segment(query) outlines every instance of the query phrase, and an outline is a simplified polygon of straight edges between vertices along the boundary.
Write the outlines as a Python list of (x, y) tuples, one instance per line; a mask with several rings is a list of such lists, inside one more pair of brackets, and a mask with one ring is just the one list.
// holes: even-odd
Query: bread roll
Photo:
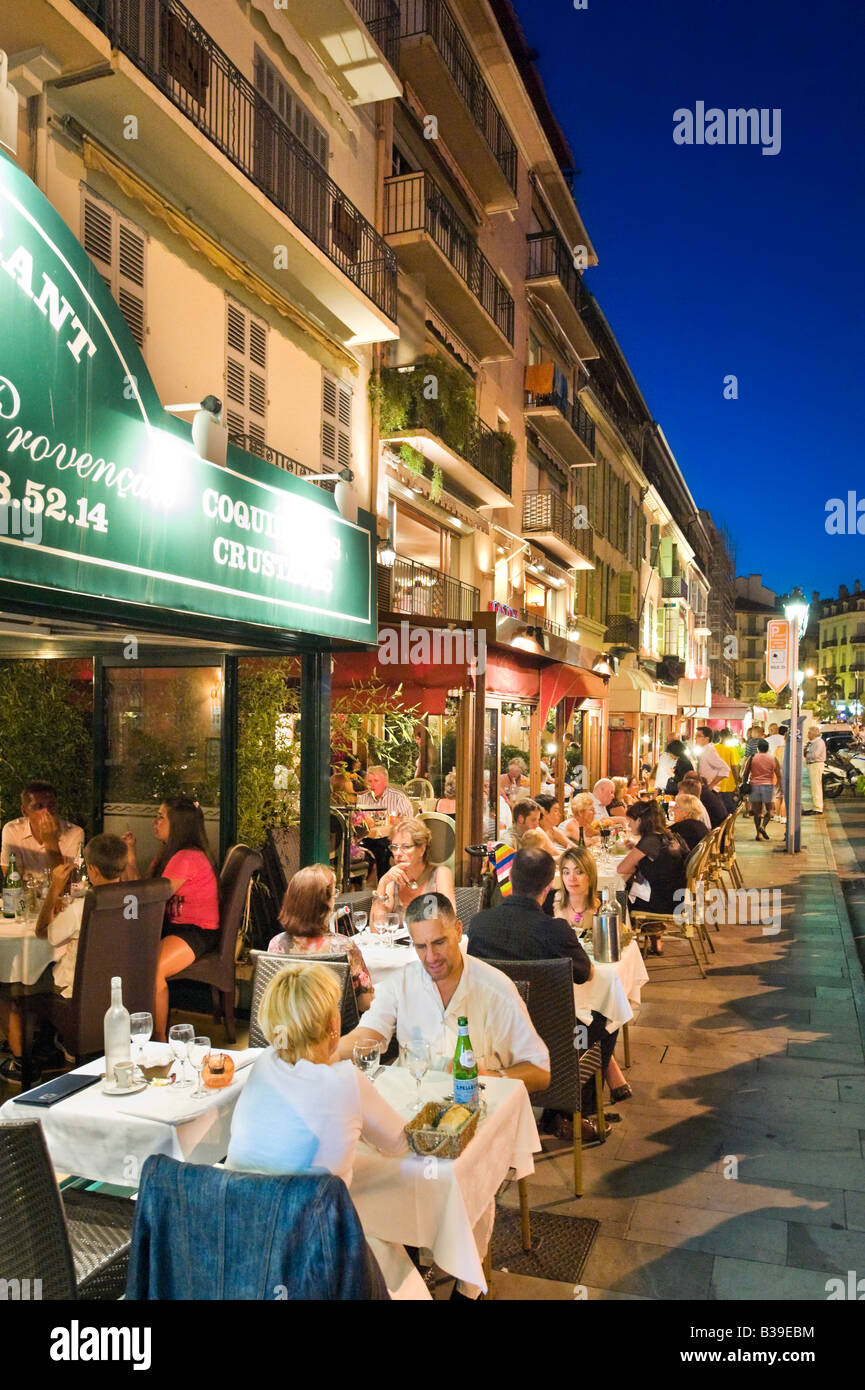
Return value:
[(437, 1126), (438, 1130), (457, 1131), (471, 1116), (471, 1111), (463, 1105), (453, 1104), (444, 1114), (439, 1121)]

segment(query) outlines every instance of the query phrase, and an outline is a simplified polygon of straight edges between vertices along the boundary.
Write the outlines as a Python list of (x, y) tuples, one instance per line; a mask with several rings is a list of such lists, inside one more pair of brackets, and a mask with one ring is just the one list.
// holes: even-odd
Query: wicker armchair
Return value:
[(735, 830), (738, 817), (745, 809), (745, 801), (741, 801), (734, 812), (722, 823), (715, 857), (712, 869), (717, 872), (719, 881), (721, 872), (728, 874), (732, 887), (739, 889), (743, 887), (743, 880), (735, 854)]
[(268, 1043), (261, 1030), (258, 1021), (258, 1012), (263, 994), (270, 981), (289, 962), (297, 961), (306, 964), (321, 964), (333, 969), (340, 979), (342, 988), (341, 1003), (341, 1034), (346, 1034), (356, 1027), (360, 1019), (347, 957), (339, 955), (287, 954), (255, 951), (250, 953), (250, 959), (253, 965), (253, 980), (250, 1019), (249, 1047), (267, 1047)]
[(135, 1205), (126, 1199), (74, 1189), (60, 1193), (39, 1120), (28, 1120), (0, 1122), (0, 1276), (7, 1284), (17, 1281), (18, 1296), (55, 1300), (119, 1300), (124, 1295)]
[(526, 1004), (533, 1026), (548, 1048), (550, 1056), (551, 1081), (546, 1091), (532, 1094), (532, 1105), (568, 1112), (573, 1116), (574, 1140), (574, 1194), (582, 1196), (581, 1091), (585, 1083), (595, 1076), (598, 1129), (602, 1142), (605, 1136), (602, 1061), (599, 1042), (586, 1049), (579, 1050), (573, 990), (573, 967), (569, 958), (518, 962), (494, 960), (487, 962), (508, 976), (516, 985)]
[(432, 784), (427, 778), (416, 778), (407, 782), (403, 790), (412, 802), (415, 812), (429, 812), (435, 810), (437, 798)]
[(707, 941), (713, 952), (715, 948), (708, 935), (696, 890), (698, 882), (705, 877), (711, 849), (711, 836), (707, 836), (695, 846), (689, 857), (686, 864), (686, 885), (691, 906), (690, 912), (679, 910), (669, 913), (654, 913), (641, 911), (631, 906), (631, 924), (637, 936), (643, 938), (644, 945), (652, 938), (664, 936), (688, 941), (701, 976), (705, 979), (705, 971), (697, 950), (697, 940), (708, 965)]
[(462, 921), (464, 930), (471, 920), (482, 908), (483, 889), (480, 885), (475, 887), (456, 887), (455, 894), (457, 916)]

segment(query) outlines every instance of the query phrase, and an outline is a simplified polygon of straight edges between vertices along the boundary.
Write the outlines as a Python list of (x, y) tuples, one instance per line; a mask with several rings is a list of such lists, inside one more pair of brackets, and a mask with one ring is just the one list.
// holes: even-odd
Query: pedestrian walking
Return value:
[(742, 773), (742, 782), (750, 781), (750, 803), (756, 831), (755, 839), (769, 840), (766, 827), (771, 818), (776, 785), (780, 787), (781, 777), (778, 762), (769, 752), (769, 745), (767, 739), (759, 739), (757, 743), (757, 750), (744, 766)]

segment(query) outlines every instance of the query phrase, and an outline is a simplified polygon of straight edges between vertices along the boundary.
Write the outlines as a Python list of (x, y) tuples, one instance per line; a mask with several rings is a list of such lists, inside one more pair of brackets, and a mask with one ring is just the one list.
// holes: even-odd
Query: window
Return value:
[(145, 234), (114, 209), (85, 190), (82, 203), (82, 243), (118, 305), (137, 345), (143, 350), (146, 334), (145, 291)]
[(632, 616), (633, 612), (634, 590), (633, 583), (634, 577), (631, 572), (624, 571), (619, 573), (618, 578), (617, 607), (617, 613), (621, 615)]
[(252, 315), (246, 308), (231, 299), (227, 299), (226, 338), (226, 402), (225, 419), (230, 435), (246, 436), (252, 444), (264, 445), (266, 441), (268, 328), (266, 324)]
[(326, 468), (342, 469), (350, 467), (351, 457), (351, 428), (352, 394), (351, 387), (325, 371), (323, 375), (322, 398), (322, 465)]

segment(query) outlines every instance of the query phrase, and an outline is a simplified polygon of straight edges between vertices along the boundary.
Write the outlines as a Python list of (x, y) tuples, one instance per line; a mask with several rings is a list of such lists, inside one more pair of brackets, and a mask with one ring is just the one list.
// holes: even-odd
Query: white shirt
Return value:
[(730, 775), (730, 770), (727, 764), (713, 745), (709, 744), (696, 749), (700, 776), (705, 778), (707, 782), (711, 787)]
[[(28, 817), (23, 816), (5, 823), (2, 832), (2, 846), (0, 850), (0, 862), (4, 871), (8, 868), (10, 853), (15, 852), (16, 865), (19, 872), (43, 872), (51, 868), (45, 848), (32, 833)], [(74, 860), (84, 842), (84, 832), (82, 828), (58, 818), (59, 833), (58, 838), (59, 849), (65, 860)]]
[(63, 998), (72, 998), (78, 944), (84, 905), (84, 895), (71, 900), (70, 904), (59, 912), (48, 925), (48, 939), (55, 948), (53, 977), (55, 985), (60, 988)]
[(663, 793), (667, 783), (675, 770), (676, 758), (671, 754), (663, 752), (659, 758), (655, 776), (655, 781), (656, 789)]
[(419, 960), (412, 961), (403, 971), (394, 971), (377, 986), (374, 1001), (361, 1020), (361, 1026), (375, 1031), (389, 1042), (395, 1031), (401, 1046), (414, 1037), (428, 1041), (439, 1064), (452, 1058), (456, 1048), (459, 1015), (466, 1016), (474, 1054), (495, 1068), (497, 1058), (503, 1070), (527, 1061), (548, 1072), (550, 1066), (548, 1050), (531, 1023), (527, 1008), (511, 979), (486, 962), (474, 957), (465, 957), (461, 979), (446, 1009), (437, 987)]
[(414, 814), (411, 802), (405, 794), (397, 789), (387, 786), (378, 798), (370, 790), (359, 795), (356, 803), (357, 809), (366, 809), (374, 807), (385, 807), (388, 816), (400, 818), (410, 817)]
[(767, 741), (769, 746), (769, 752), (773, 755), (775, 755), (776, 750), (779, 746), (783, 746), (785, 742), (784, 736), (779, 734), (768, 735)]
[(376, 1091), (371, 1082), (348, 1061), (320, 1065), (303, 1059), (294, 1064), (285, 1063), (271, 1047), (256, 1062), (236, 1105), (232, 1119), (226, 1166), (236, 1170), (278, 1174), (326, 1171), (340, 1177), (350, 1186), (357, 1140), (362, 1137), (385, 1154), (396, 1156), (408, 1151), (403, 1119)]

